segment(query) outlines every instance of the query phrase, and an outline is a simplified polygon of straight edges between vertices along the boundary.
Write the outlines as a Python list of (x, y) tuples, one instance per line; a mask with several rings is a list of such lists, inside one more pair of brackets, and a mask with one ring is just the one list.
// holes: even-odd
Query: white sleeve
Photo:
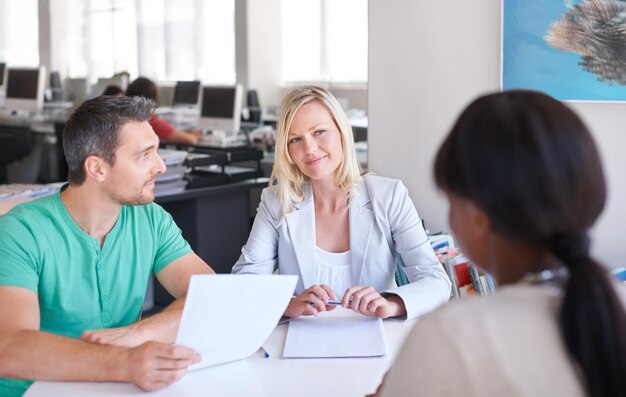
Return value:
[(407, 312), (407, 319), (412, 319), (433, 309), (449, 300), (451, 289), (451, 283), (443, 267), (439, 262), (432, 248), (421, 221), (406, 188), (401, 181), (397, 181), (394, 188), (388, 216), (394, 247), (402, 259), (402, 268), (410, 283), (384, 292), (398, 294), (405, 304)]
[(247, 242), (242, 249), (242, 252), (238, 260), (231, 270), (232, 274), (272, 274), (277, 266), (278, 244), (278, 227), (279, 219), (278, 208), (275, 197), (270, 188), (265, 188), (262, 193), (259, 207)]

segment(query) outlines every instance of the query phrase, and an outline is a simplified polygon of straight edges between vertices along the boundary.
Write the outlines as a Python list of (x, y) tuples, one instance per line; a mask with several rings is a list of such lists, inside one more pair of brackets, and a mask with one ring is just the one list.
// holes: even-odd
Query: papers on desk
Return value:
[(20, 198), (36, 198), (45, 196), (56, 192), (59, 188), (58, 184), (45, 185), (35, 184), (9, 184), (5, 185), (0, 185), (0, 201), (10, 200)]
[(386, 339), (381, 318), (366, 317), (339, 307), (331, 312), (324, 312), (317, 316), (301, 317), (290, 322), (283, 354), (283, 358), (327, 358), (350, 357), (367, 357), (382, 356), (386, 354)]
[(286, 275), (192, 275), (179, 327), (176, 344), (193, 348), (202, 355), (202, 361), (190, 367), (191, 370), (242, 359), (255, 353), (272, 332), (293, 295), (298, 277)]

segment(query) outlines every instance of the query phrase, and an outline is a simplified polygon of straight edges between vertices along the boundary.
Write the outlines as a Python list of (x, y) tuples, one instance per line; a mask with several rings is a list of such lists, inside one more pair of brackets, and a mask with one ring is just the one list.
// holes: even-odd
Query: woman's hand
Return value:
[(400, 316), (406, 314), (406, 309), (403, 301), (398, 295), (392, 294), (385, 297), (381, 296), (372, 286), (356, 286), (348, 289), (342, 299), (342, 306), (353, 310), (358, 313), (368, 316), (376, 316), (384, 319), (386, 318)]
[(333, 305), (325, 305), (330, 300), (337, 300), (337, 297), (333, 290), (327, 285), (313, 285), (305, 290), (296, 297), (292, 299), (284, 313), (286, 317), (296, 318), (302, 315), (317, 315), (319, 312), (332, 310), (336, 307)]

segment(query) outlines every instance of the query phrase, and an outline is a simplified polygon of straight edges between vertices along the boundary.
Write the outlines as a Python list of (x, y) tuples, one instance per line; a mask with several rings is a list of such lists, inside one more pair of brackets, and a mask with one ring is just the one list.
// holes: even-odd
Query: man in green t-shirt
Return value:
[[(69, 169), (68, 184), (54, 195), (20, 205), (0, 218), (0, 385), (0, 396), (21, 396), (33, 380), (112, 381), (131, 382), (146, 390), (158, 389), (178, 380), (199, 357), (193, 350), (173, 344), (191, 274), (214, 273), (208, 265), (193, 253), (169, 214), (153, 202), (155, 177), (167, 168), (157, 154), (159, 140), (148, 123), (154, 109), (154, 103), (144, 98), (112, 97), (102, 96), (86, 102), (77, 109), (67, 122), (64, 132), (64, 149)], [(160, 314), (140, 320), (141, 309), (149, 279), (153, 274), (177, 300)]]

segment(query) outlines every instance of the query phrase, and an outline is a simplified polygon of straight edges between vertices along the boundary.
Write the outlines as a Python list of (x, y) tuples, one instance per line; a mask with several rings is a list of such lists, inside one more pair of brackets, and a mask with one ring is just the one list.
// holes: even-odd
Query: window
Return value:
[(285, 83), (310, 81), (337, 83), (367, 83), (367, 49), (368, 41), (367, 0), (307, 0), (306, 2), (289, 0), (282, 0), (281, 5), (283, 65)]
[(39, 66), (39, 35), (38, 0), (0, 0), (0, 61), (6, 62), (9, 67), (18, 66), (34, 67)]
[(198, 79), (208, 84), (235, 84), (235, 30), (234, 21), (235, 17), (234, 0), (207, 1), (197, 0), (139, 0), (139, 35), (140, 69), (142, 74), (160, 80), (189, 80)]
[(65, 54), (67, 60), (66, 65), (66, 73), (68, 77), (89, 77), (91, 81), (95, 81), (98, 77), (110, 77), (117, 72), (126, 71), (136, 75), (137, 71), (135, 8), (134, 0), (50, 0), (51, 27), (55, 40), (55, 51)]
[(141, 75), (157, 81), (193, 80), (199, 79), (208, 84), (233, 84), (235, 80), (235, 47), (234, 0), (207, 1), (203, 0), (50, 0), (51, 23), (54, 36), (60, 38), (57, 50), (67, 54), (67, 76), (72, 77), (89, 77), (92, 82), (99, 77), (109, 77), (121, 71), (127, 71), (134, 77)]

